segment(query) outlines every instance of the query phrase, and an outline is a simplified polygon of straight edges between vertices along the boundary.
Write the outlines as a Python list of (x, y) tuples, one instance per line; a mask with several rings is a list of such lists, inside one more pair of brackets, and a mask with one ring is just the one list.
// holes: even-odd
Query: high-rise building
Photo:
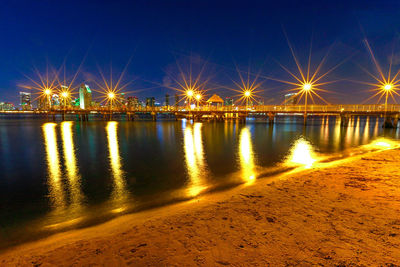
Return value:
[(226, 97), (224, 103), (225, 106), (233, 106), (233, 98), (230, 97)]
[(54, 106), (59, 106), (60, 104), (60, 96), (57, 94), (53, 94), (51, 97), (51, 105)]
[(169, 94), (166, 94), (165, 97), (165, 106), (167, 106), (167, 108), (170, 104), (170, 98)]
[(21, 92), (19, 93), (20, 97), (20, 105), (22, 110), (30, 110), (32, 109), (31, 102), (31, 93), (25, 92)]
[(0, 102), (0, 109), (1, 111), (5, 111), (14, 110), (15, 109), (14, 104), (7, 102)]
[(83, 109), (87, 109), (91, 107), (92, 103), (92, 94), (91, 90), (88, 85), (82, 83), (80, 87), (79, 92), (80, 108)]
[(146, 98), (146, 107), (154, 107), (155, 105), (155, 97), (150, 97)]
[(128, 108), (136, 108), (134, 109), (138, 108), (139, 104), (139, 102), (138, 97), (134, 96), (129, 96), (127, 99), (127, 104)]
[(296, 105), (298, 102), (298, 97), (297, 93), (288, 93), (290, 94), (285, 94), (285, 100), (284, 104), (287, 105)]

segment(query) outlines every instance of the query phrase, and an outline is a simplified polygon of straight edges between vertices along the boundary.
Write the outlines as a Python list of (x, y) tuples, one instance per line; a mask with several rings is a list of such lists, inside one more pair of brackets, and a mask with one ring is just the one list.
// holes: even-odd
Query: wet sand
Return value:
[(330, 163), (316, 164), (324, 167), (287, 174), (278, 178), (257, 180), (254, 184), (203, 196), (191, 201), (130, 215), (123, 216), (98, 226), (57, 234), (48, 238), (3, 251), (0, 255), (0, 266), (125, 266), (277, 266), (297, 265), (350, 266), (395, 266), (400, 264), (400, 148), (381, 152), (374, 152)]

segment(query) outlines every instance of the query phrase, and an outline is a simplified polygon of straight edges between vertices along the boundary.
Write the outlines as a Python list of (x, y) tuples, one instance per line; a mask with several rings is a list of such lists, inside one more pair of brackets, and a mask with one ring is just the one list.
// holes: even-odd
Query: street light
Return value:
[(251, 96), (252, 95), (250, 90), (247, 90), (243, 92), (244, 96), (244, 97), (246, 101), (246, 111), (248, 107), (248, 101)]
[(61, 93), (61, 98), (63, 99), (64, 103), (64, 109), (65, 109), (67, 105), (66, 106), (66, 102), (69, 97), (69, 93), (68, 91), (64, 91), (62, 92)]
[(307, 105), (308, 95), (309, 93), (312, 89), (312, 84), (310, 83), (304, 83), (302, 87), (302, 91), (305, 92), (305, 108), (304, 113), (306, 117), (307, 109)]
[(384, 115), (386, 121), (387, 105), (388, 98), (389, 92), (390, 94), (393, 89), (393, 85), (389, 83), (385, 83), (387, 84), (384, 84), (383, 89), (385, 93), (385, 110)]
[(43, 91), (46, 96), (49, 106), (50, 109), (51, 107), (51, 101), (50, 97), (52, 92), (51, 89), (47, 88)]
[(191, 104), (191, 101), (195, 93), (193, 89), (188, 89), (186, 92), (186, 96), (188, 100), (189, 108)]
[(115, 98), (115, 93), (111, 92), (110, 91), (107, 95), (107, 97), (111, 100)]
[(195, 97), (197, 101), (197, 106), (199, 106), (200, 101), (202, 97), (203, 96), (199, 93), (197, 93)]
[(110, 92), (106, 94), (108, 95), (107, 96), (109, 100), (110, 104), (110, 111), (112, 108), (112, 106), (114, 99), (116, 96), (114, 92)]
[(190, 98), (192, 98), (194, 94), (194, 91), (191, 89), (189, 89), (186, 93), (186, 95)]
[(311, 90), (312, 86), (310, 83), (305, 83), (303, 86), (303, 90), (307, 91)]
[(383, 87), (384, 90), (389, 91), (393, 88), (393, 85), (391, 84), (385, 84)]

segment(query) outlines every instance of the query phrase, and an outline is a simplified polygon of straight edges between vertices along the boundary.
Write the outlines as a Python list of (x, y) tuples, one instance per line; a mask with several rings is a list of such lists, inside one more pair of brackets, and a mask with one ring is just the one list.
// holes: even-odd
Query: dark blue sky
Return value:
[[(249, 65), (253, 73), (260, 71), (263, 76), (289, 80), (290, 76), (279, 66), (278, 62), (295, 71), (295, 66), (283, 31), (284, 27), (302, 63), (306, 63), (311, 37), (313, 46), (312, 65), (316, 65), (331, 45), (331, 52), (324, 66), (326, 70), (343, 60), (349, 58), (326, 79), (340, 81), (326, 87), (334, 93), (324, 95), (331, 102), (349, 103), (363, 101), (369, 94), (368, 87), (350, 80), (372, 81), (370, 77), (358, 67), (357, 62), (375, 72), (368, 53), (362, 40), (367, 37), (383, 67), (387, 67), (393, 44), (397, 41), (400, 22), (400, 3), (395, 1), (240, 1), (64, 1), (36, 0), (32, 1), (3, 1), (0, 10), (0, 29), (1, 33), (0, 52), (0, 100), (17, 102), (20, 84), (30, 84), (23, 74), (36, 78), (32, 70), (34, 66), (44, 73), (47, 63), (58, 68), (66, 57), (67, 70), (71, 76), (86, 55), (78, 80), (79, 84), (93, 75), (98, 77), (98, 64), (106, 73), (112, 64), (115, 74), (121, 72), (129, 58), (134, 55), (125, 77), (126, 82), (135, 79), (128, 90), (135, 90), (162, 84), (167, 72), (174, 69), (176, 62), (191, 55), (207, 61), (207, 69), (213, 85), (220, 84), (233, 88), (232, 79), (238, 79), (234, 63), (242, 70), (247, 70)], [(260, 94), (267, 103), (279, 103), (288, 86), (267, 80), (263, 85), (266, 90)], [(152, 96), (161, 97), (168, 89), (160, 87), (135, 93), (140, 97)], [(398, 68), (400, 53), (398, 44), (394, 49), (395, 60), (394, 69)], [(221, 95), (228, 95), (229, 91), (223, 91)]]

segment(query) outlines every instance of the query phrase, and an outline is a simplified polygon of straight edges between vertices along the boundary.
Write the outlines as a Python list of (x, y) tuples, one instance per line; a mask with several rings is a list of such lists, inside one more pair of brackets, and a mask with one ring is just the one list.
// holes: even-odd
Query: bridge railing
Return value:
[[(193, 112), (237, 112), (260, 113), (266, 113), (270, 112), (277, 113), (302, 113), (306, 112), (308, 113), (319, 112), (330, 113), (328, 112), (337, 113), (344, 112), (342, 113), (356, 112), (369, 113), (367, 112), (375, 113), (391, 112), (396, 112), (400, 113), (400, 104), (390, 104), (386, 106), (382, 104), (376, 104), (374, 105), (294, 105), (270, 105), (244, 106), (205, 106), (193, 107), (177, 106), (141, 107), (115, 107), (111, 109), (108, 107), (95, 107), (84, 110), (82, 110), (78, 107), (74, 107), (58, 108), (54, 107), (50, 110), (30, 111), (31, 112), (45, 113), (50, 112), (66, 112), (70, 113), (93, 112), (99, 112), (103, 113), (112, 112)], [(12, 112), (27, 113), (28, 111), (0, 111), (1, 112)]]

